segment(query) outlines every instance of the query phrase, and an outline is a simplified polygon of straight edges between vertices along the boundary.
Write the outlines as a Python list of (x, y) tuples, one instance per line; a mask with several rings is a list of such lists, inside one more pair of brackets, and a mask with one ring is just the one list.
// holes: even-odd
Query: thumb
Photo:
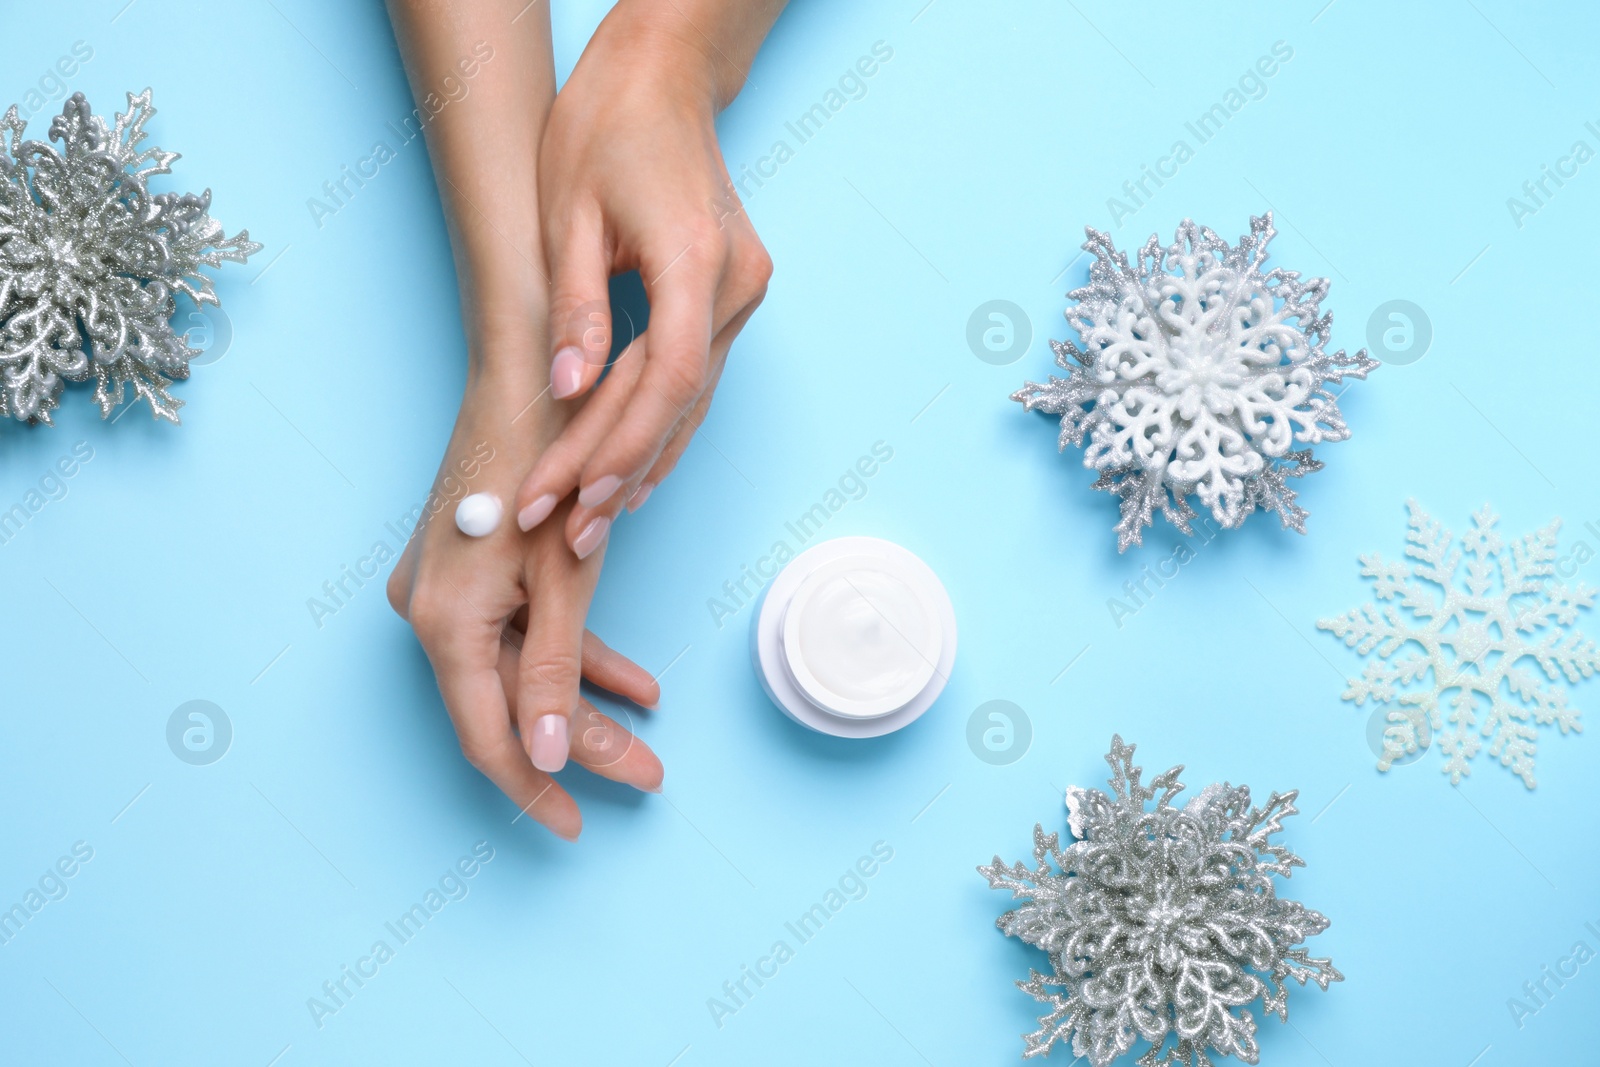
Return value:
[(598, 380), (608, 358), (612, 333), (608, 287), (609, 264), (599, 220), (578, 220), (549, 242), (547, 250), (553, 273), (550, 324), (553, 356), (550, 368), (551, 394), (558, 399), (573, 397), (590, 388)]

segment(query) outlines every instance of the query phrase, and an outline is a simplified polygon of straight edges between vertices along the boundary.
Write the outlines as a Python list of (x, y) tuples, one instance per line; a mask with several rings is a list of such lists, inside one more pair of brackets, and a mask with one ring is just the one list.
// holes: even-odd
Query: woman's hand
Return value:
[[(730, 343), (763, 295), (771, 265), (741, 211), (717, 148), (712, 119), (736, 90), (783, 0), (674, 0), (669, 14), (652, 0), (620, 0), (592, 42), (556, 108), (547, 7), (516, 0), (388, 0), (452, 236), (470, 357), (465, 399), (434, 488), (443, 501), (409, 543), (388, 583), (391, 605), (411, 622), (429, 656), (465, 755), (524, 811), (565, 838), (577, 837), (582, 822), (574, 801), (549, 776), (568, 759), (642, 789), (659, 790), (663, 771), (652, 751), (579, 697), (581, 677), (650, 707), (660, 693), (648, 674), (583, 629), (610, 521), (623, 501), (669, 469), (701, 418)], [(653, 310), (652, 343), (637, 343), (571, 425), (552, 395), (569, 398), (593, 385), (609, 345), (608, 275), (638, 266), (644, 273)], [(508, 502), (527, 471), (536, 471), (514, 506), (524, 532), (553, 516), (556, 520), (527, 535), (508, 517), (488, 537), (469, 539), (455, 528), (452, 511), (464, 494), (489, 491)], [(540, 199), (546, 176), (556, 189)], [(555, 226), (546, 241), (540, 220)]]
[(573, 488), (579, 489), (578, 505), (566, 517), (566, 539), (576, 552), (594, 548), (581, 536), (599, 521), (608, 524), (626, 503), (635, 508), (674, 466), (704, 416), (731, 344), (765, 294), (772, 263), (739, 203), (715, 137), (714, 114), (736, 94), (760, 42), (783, 4), (774, 0), (684, 0), (668, 5), (621, 0), (600, 26), (553, 106), (540, 151), (539, 203), (545, 251), (552, 271), (550, 388), (557, 399), (575, 397), (595, 385), (608, 355), (611, 333), (607, 283), (611, 275), (637, 268), (650, 302), (648, 360), (641, 345), (628, 356), (642, 362), (626, 389), (614, 385), (607, 424), (580, 448), (566, 438), (532, 469), (516, 498), (517, 523), (526, 531), (546, 521)]
[[(521, 471), (536, 457), (534, 373), (482, 372), (471, 380), (429, 503), (437, 510), (408, 544), (387, 585), (393, 608), (412, 624), (430, 660), (466, 758), (530, 816), (566, 839), (576, 839), (583, 823), (575, 802), (551, 777), (569, 758), (600, 775), (646, 790), (659, 792), (664, 770), (651, 749), (579, 696), (579, 677), (639, 704), (654, 707), (660, 692), (651, 675), (584, 629), (584, 620), (600, 569), (600, 551), (580, 561), (566, 548), (555, 525), (525, 535), (507, 518), (486, 538), (469, 538), (453, 522), (455, 505), (470, 492), (490, 492), (508, 501)], [(525, 358), (496, 366), (531, 365), (531, 347)]]
[(567, 414), (549, 395), (546, 356), (549, 292), (537, 214), (538, 149), (555, 91), (548, 7), (519, 0), (388, 0), (429, 148), (455, 256), (469, 367), (464, 400), (435, 485), (433, 516), (412, 538), (388, 583), (390, 602), (413, 626), (427, 652), (465, 755), (525, 812), (563, 837), (576, 838), (582, 823), (574, 801), (549, 777), (568, 757), (596, 772), (642, 789), (659, 790), (663, 769), (651, 750), (579, 697), (580, 677), (639, 703), (653, 706), (660, 692), (649, 675), (584, 630), (602, 553), (576, 560), (556, 527), (523, 535), (507, 513), (497, 530), (480, 540), (467, 537), (454, 526), (454, 507), (469, 492), (491, 492), (509, 504), (520, 479), (565, 425)]

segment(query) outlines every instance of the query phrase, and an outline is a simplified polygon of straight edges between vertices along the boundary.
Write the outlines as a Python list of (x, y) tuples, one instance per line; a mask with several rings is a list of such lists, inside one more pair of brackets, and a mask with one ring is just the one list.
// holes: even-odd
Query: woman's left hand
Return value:
[(596, 773), (647, 791), (660, 791), (663, 767), (648, 746), (579, 695), (580, 678), (649, 708), (659, 700), (659, 689), (649, 673), (587, 632), (583, 624), (598, 577), (603, 550), (578, 560), (564, 543), (559, 523), (524, 534), (506, 513), (496, 530), (482, 538), (467, 537), (454, 524), (454, 507), (468, 493), (489, 492), (509, 503), (520, 476), (538, 455), (536, 422), (556, 415), (538, 399), (531, 359), (481, 360), (471, 380), (429, 503), (438, 508), (407, 546), (388, 582), (389, 603), (413, 626), (431, 662), (465, 757), (527, 814), (567, 840), (576, 839), (583, 823), (575, 801), (551, 777), (569, 758)]

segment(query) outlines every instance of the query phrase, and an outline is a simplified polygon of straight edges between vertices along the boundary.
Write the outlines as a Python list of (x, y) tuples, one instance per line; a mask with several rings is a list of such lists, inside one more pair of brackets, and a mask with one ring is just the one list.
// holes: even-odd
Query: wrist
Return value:
[[(749, 63), (740, 63), (724, 49), (737, 47), (715, 40), (716, 17), (699, 10), (705, 5), (680, 0), (675, 4), (662, 4), (649, 0), (618, 0), (596, 31), (595, 40), (618, 58), (606, 61), (607, 66), (636, 71), (654, 94), (662, 93), (677, 100), (719, 111), (730, 103), (743, 86)], [(712, 29), (712, 37), (700, 32), (700, 25)]]
[(469, 352), (469, 366), (473, 371), (521, 368), (536, 360), (538, 352), (547, 341), (549, 310), (549, 283), (542, 277), (524, 277), (507, 262), (498, 269), (466, 269), (461, 264), (463, 257), (457, 255), (460, 278), (460, 312)]
[(522, 455), (528, 464), (553, 441), (571, 417), (564, 404), (553, 399), (548, 388), (548, 353), (527, 343), (531, 337), (515, 345), (488, 343), (471, 345), (461, 410), (474, 412), (508, 451)]

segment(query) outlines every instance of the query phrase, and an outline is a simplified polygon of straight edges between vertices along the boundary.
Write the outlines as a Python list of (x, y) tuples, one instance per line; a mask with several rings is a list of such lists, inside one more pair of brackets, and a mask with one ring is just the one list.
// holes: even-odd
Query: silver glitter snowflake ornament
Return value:
[(1051, 341), (1057, 362), (1069, 375), (1026, 385), (1011, 396), (1028, 410), (1060, 415), (1059, 447), (1086, 445), (1083, 464), (1100, 472), (1094, 487), (1121, 496), (1121, 520), (1116, 526), (1119, 552), (1139, 543), (1157, 508), (1186, 535), (1196, 514), (1186, 499), (1194, 493), (1223, 528), (1238, 528), (1254, 510), (1276, 511), (1284, 527), (1303, 533), (1306, 514), (1286, 480), (1320, 469), (1309, 448), (1291, 450), (1291, 445), (1341, 441), (1351, 436), (1330, 389), (1347, 377), (1364, 378), (1378, 363), (1366, 354), (1325, 353), (1332, 317), (1318, 307), (1330, 287), (1327, 278), (1302, 281), (1296, 271), (1262, 269), (1274, 231), (1271, 213), (1251, 220), (1251, 232), (1232, 247), (1213, 231), (1185, 219), (1168, 247), (1152, 235), (1131, 264), (1107, 234), (1088, 227), (1084, 249), (1095, 254), (1088, 285), (1068, 294), (1076, 303), (1065, 315), (1085, 345)]
[(1562, 679), (1574, 684), (1600, 671), (1600, 648), (1580, 631), (1570, 630), (1579, 610), (1592, 607), (1596, 591), (1581, 582), (1566, 584), (1556, 580), (1558, 518), (1537, 532), (1507, 543), (1495, 529), (1499, 518), (1488, 505), (1472, 516), (1472, 527), (1456, 545), (1452, 533), (1430, 518), (1415, 501), (1409, 501), (1408, 563), (1390, 563), (1376, 553), (1360, 557), (1362, 576), (1374, 579), (1374, 596), (1389, 606), (1369, 605), (1317, 623), (1363, 655), (1376, 651), (1360, 679), (1350, 679), (1343, 699), (1390, 706), (1378, 768), (1387, 772), (1396, 760), (1430, 746), (1436, 736), (1445, 761), (1442, 769), (1455, 785), (1470, 772), (1469, 762), (1487, 740), (1490, 753), (1533, 789), (1537, 726), (1557, 726), (1563, 734), (1582, 731), (1579, 709), (1568, 706)]
[(210, 194), (150, 193), (150, 177), (168, 173), (177, 153), (141, 147), (145, 123), (154, 113), (148, 91), (128, 95), (129, 108), (110, 125), (92, 112), (82, 93), (71, 96), (48, 130), (50, 142), (21, 139), (26, 126), (13, 105), (0, 120), (0, 393), (0, 413), (23, 421), (49, 423), (65, 381), (96, 380), (95, 398), (105, 418), (121, 402), (127, 386), (148, 402), (154, 415), (175, 422), (181, 402), (167, 392), (172, 380), (187, 378), (190, 359), (201, 354), (170, 328), (177, 293), (184, 293), (198, 305), (219, 303), (210, 280), (198, 268), (244, 261), (261, 247), (243, 231), (230, 238), (209, 214)]
[(1048, 952), (1054, 975), (1033, 971), (1019, 987), (1050, 1007), (1038, 1030), (1025, 1036), (1024, 1058), (1047, 1054), (1056, 1042), (1070, 1040), (1073, 1054), (1103, 1067), (1144, 1039), (1152, 1046), (1137, 1062), (1144, 1067), (1203, 1067), (1212, 1063), (1209, 1051), (1257, 1064), (1256, 1023), (1250, 1011), (1234, 1012), (1260, 998), (1263, 1012), (1287, 1020), (1287, 979), (1326, 987), (1344, 978), (1328, 959), (1312, 957), (1298, 944), (1330, 926), (1324, 915), (1277, 895), (1274, 876), (1288, 877), (1304, 861), (1270, 839), (1294, 813), (1297, 792), (1273, 793), (1263, 807), (1251, 807), (1249, 788), (1212, 784), (1179, 808), (1171, 800), (1182, 788), (1179, 765), (1141, 785), (1142, 768), (1132, 765), (1134, 748), (1114, 735), (1108, 756), (1113, 794), (1074, 787), (1067, 790), (1070, 829), (1077, 840), (1061, 850), (1058, 834), (1034, 827), (1034, 868), (995, 861), (977, 869), (992, 886), (1028, 902), (998, 919), (998, 929)]

